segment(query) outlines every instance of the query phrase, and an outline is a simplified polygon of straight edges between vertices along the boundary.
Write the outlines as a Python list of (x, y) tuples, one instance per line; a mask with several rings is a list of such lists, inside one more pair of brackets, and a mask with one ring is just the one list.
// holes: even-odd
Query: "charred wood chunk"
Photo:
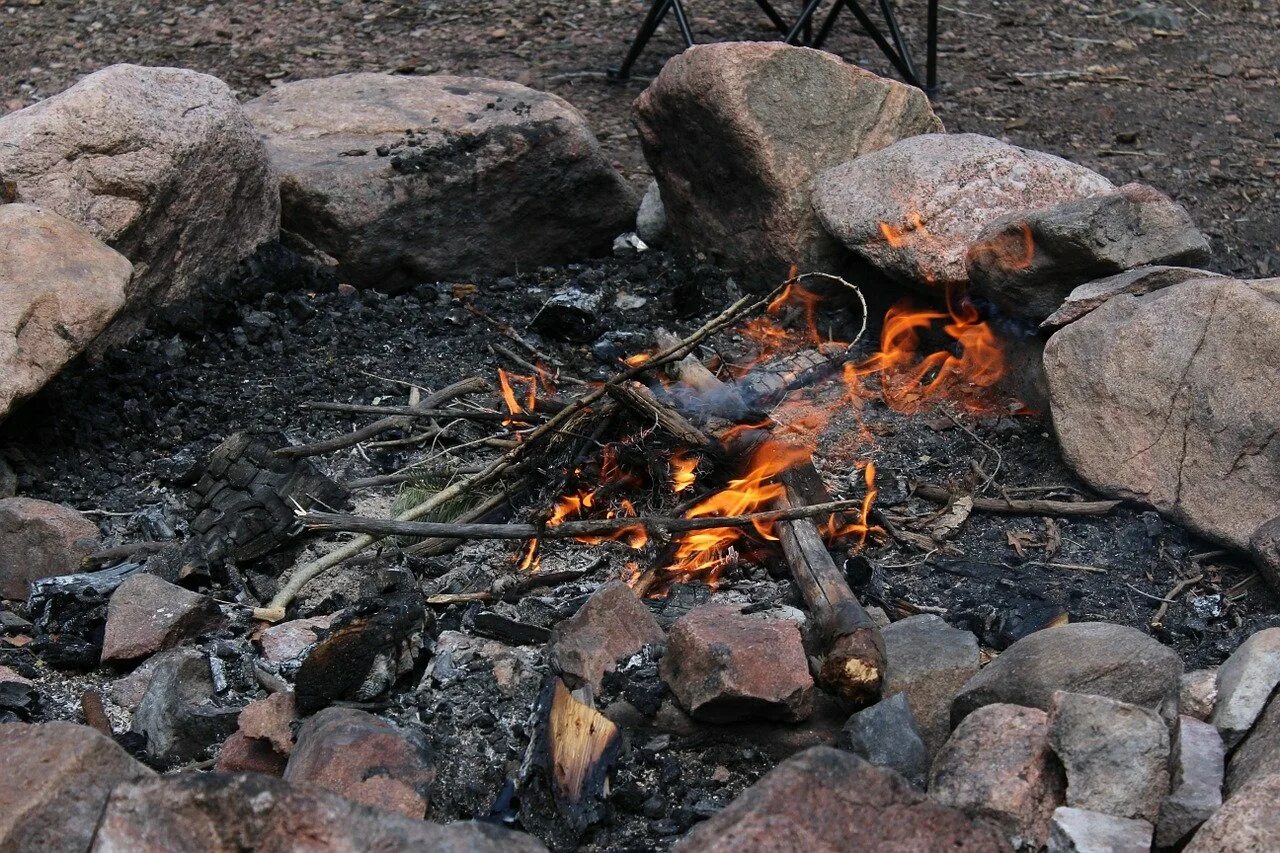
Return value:
[(783, 396), (791, 390), (807, 386), (827, 377), (841, 365), (840, 359), (816, 350), (805, 350), (772, 360), (761, 365), (739, 381), (737, 386), (745, 402), (751, 406), (768, 408), (780, 402)]
[(36, 635), (30, 649), (49, 665), (59, 668), (87, 669), (97, 666), (101, 652), (109, 597), (124, 580), (144, 569), (143, 563), (131, 562), (98, 571), (44, 578), (33, 582), (29, 603)]
[(312, 648), (298, 670), (295, 686), (296, 706), (302, 715), (313, 713), (338, 700), (368, 701), (386, 691), (401, 676), (413, 668), (423, 648), (428, 616), (419, 597), (408, 579), (403, 579), (389, 594), (361, 603), (335, 620), (329, 634)]
[(521, 792), (521, 818), (525, 826), (542, 828), (547, 835), (561, 836), (571, 845), (588, 828), (607, 819), (611, 811), (607, 800), (609, 777), (621, 751), (621, 735), (616, 725), (596, 709), (577, 699), (560, 678), (551, 675), (536, 705), (534, 715), (536, 727), (524, 770), (524, 785)]
[(206, 563), (216, 566), (229, 559), (238, 563), (257, 560), (275, 551), (294, 545), (301, 528), (296, 519), (296, 511), (314, 507), (332, 509), (345, 505), (350, 497), (345, 489), (322, 473), (310, 460), (280, 457), (273, 451), (288, 444), (287, 438), (279, 433), (241, 433), (230, 436), (211, 453), (193, 489), (197, 498), (192, 508), (198, 513), (190, 528), (197, 536)]

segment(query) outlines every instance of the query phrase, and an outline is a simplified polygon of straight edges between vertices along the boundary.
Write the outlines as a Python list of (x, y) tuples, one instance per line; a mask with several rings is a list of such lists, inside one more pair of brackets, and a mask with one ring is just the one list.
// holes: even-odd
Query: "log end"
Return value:
[(272, 623), (278, 622), (284, 619), (286, 614), (284, 607), (260, 607), (254, 609), (252, 613), (253, 619), (260, 621)]
[(879, 701), (885, 666), (883, 644), (878, 631), (873, 628), (863, 631), (858, 631), (838, 638), (832, 645), (821, 666), (818, 679), (823, 688), (857, 707), (863, 707)]

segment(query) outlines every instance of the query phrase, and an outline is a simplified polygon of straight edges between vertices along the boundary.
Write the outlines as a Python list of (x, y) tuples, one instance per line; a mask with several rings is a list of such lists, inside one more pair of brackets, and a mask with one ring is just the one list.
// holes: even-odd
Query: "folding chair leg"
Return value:
[(809, 0), (802, 9), (798, 18), (784, 38), (784, 43), (793, 45), (802, 43), (800, 40), (807, 24), (811, 19), (822, 0)]
[(670, 0), (672, 9), (674, 11), (678, 27), (687, 47), (693, 46), (695, 42), (689, 22), (681, 1), (682, 0)]
[(905, 66), (909, 69), (911, 79), (918, 81), (918, 75), (908, 47), (904, 41), (890, 0), (879, 0), (879, 5), (891, 38), (899, 56)]
[(919, 87), (920, 83), (911, 67), (897, 52), (876, 26), (874, 22), (856, 0), (838, 0), (846, 6), (855, 17), (860, 25), (907, 83)]
[(790, 27), (771, 4), (768, 0), (756, 0), (757, 4), (764, 13), (776, 30), (784, 35), (789, 32)]
[(937, 92), (937, 75), (938, 17), (938, 0), (929, 0), (927, 10), (927, 45), (926, 68), (926, 83), (925, 90), (927, 94), (931, 96)]
[(651, 39), (660, 23), (671, 9), (675, 0), (654, 0), (644, 20), (628, 53), (620, 66), (608, 73), (611, 80), (624, 81), (628, 79), (632, 68)]
[(842, 8), (841, 4), (838, 2), (831, 7), (827, 16), (820, 27), (816, 36), (809, 45), (820, 50), (831, 33)]

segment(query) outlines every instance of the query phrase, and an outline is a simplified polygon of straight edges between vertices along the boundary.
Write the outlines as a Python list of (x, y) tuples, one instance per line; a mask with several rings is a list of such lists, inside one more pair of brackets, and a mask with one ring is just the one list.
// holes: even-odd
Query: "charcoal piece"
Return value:
[(553, 295), (542, 307), (530, 325), (537, 331), (549, 337), (576, 343), (589, 343), (600, 335), (599, 319), (603, 309), (603, 298), (599, 292), (588, 292), (575, 288), (566, 288)]
[(492, 611), (485, 611), (476, 614), (472, 620), (472, 628), (475, 633), (513, 645), (539, 645), (547, 642), (550, 636), (550, 631), (543, 627), (518, 621)]
[(655, 610), (655, 617), (661, 627), (668, 628), (677, 620), (692, 610), (709, 602), (711, 595), (711, 588), (702, 582), (674, 583), (669, 589), (665, 598), (656, 604), (652, 600), (646, 603)]
[(142, 563), (123, 563), (100, 571), (50, 577), (33, 581), (29, 604), (35, 635), (30, 649), (49, 665), (61, 669), (87, 669), (97, 666), (101, 652), (108, 600), (116, 588), (128, 577), (145, 569)]
[(40, 712), (40, 695), (35, 686), (21, 682), (5, 680), (0, 682), (0, 723), (21, 722), (30, 722), (37, 719)]
[(394, 588), (383, 595), (361, 603), (335, 620), (328, 634), (311, 649), (298, 670), (295, 685), (296, 706), (300, 714), (307, 715), (322, 709), (335, 701), (347, 699), (367, 701), (386, 691), (398, 677), (412, 670), (423, 647), (424, 637), (430, 627), (427, 614), (411, 579), (398, 572)]

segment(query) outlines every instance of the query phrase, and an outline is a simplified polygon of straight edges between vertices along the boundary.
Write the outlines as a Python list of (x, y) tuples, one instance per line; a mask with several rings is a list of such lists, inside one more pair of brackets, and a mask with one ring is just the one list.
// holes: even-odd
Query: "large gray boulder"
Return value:
[(967, 250), (966, 263), (972, 291), (987, 298), (1007, 314), (1039, 323), (1053, 314), (1078, 285), (1141, 266), (1157, 264), (1196, 267), (1210, 260), (1209, 244), (1183, 207), (1150, 186), (1133, 182), (1111, 192), (1040, 209), (1007, 214), (986, 227)]
[(607, 160), (582, 116), (563, 99), (513, 83), (470, 77), (354, 73), (288, 83), (246, 104), (247, 112), (267, 140), (273, 161), (282, 174), (283, 225), (339, 260), (339, 274), (355, 285), (397, 290), (422, 282), (489, 273), (504, 273), (606, 253), (617, 233), (631, 230), (636, 207), (632, 191)]
[(1110, 495), (1140, 501), (1207, 536), (1243, 550), (1256, 530), (1276, 514), (1276, 495), (1280, 493), (1280, 313), (1280, 279), (1249, 281), (1212, 278), (1190, 280), (1141, 296), (1120, 295), (1054, 334), (1043, 353), (1054, 427), (1067, 462), (1096, 489)]
[(36, 392), (69, 361), (80, 353), (110, 322), (124, 304), (124, 293), (134, 270), (128, 260), (98, 240), (84, 228), (60, 216), (25, 204), (0, 204), (0, 421), (14, 404)]
[(1017, 641), (966, 683), (952, 704), (952, 723), (957, 726), (969, 713), (988, 704), (1004, 703), (1051, 710), (1055, 691), (1087, 692), (1154, 710), (1171, 726), (1176, 720), (1183, 663), (1177, 653), (1142, 632), (1126, 626), (1096, 622), (1082, 622), (1038, 631)]
[(228, 86), (214, 77), (182, 69), (114, 65), (86, 77), (65, 92), (0, 118), (0, 176), (16, 189), (16, 200), (36, 205), (78, 223), (134, 263), (135, 275), (125, 290), (126, 306), (101, 340), (105, 345), (138, 330), (155, 311), (179, 312), (195, 305), (204, 287), (219, 284), (236, 264), (278, 233), (279, 209), (278, 183), (264, 145)]
[(845, 245), (891, 277), (908, 284), (941, 286), (967, 283), (966, 252), (986, 227), (1007, 214), (1059, 204), (1115, 190), (1110, 181), (1093, 171), (1050, 154), (1021, 148), (975, 134), (926, 134), (912, 137), (822, 172), (815, 183), (814, 204), (823, 225)]
[(700, 44), (673, 58), (636, 102), (636, 120), (645, 156), (660, 185), (673, 243), (698, 251), (741, 274), (752, 283), (773, 286), (785, 278), (791, 263), (803, 270), (833, 270), (845, 253), (820, 225), (810, 203), (813, 180), (818, 171), (877, 150), (908, 136), (943, 130), (921, 90), (871, 74), (828, 53), (775, 42)]

